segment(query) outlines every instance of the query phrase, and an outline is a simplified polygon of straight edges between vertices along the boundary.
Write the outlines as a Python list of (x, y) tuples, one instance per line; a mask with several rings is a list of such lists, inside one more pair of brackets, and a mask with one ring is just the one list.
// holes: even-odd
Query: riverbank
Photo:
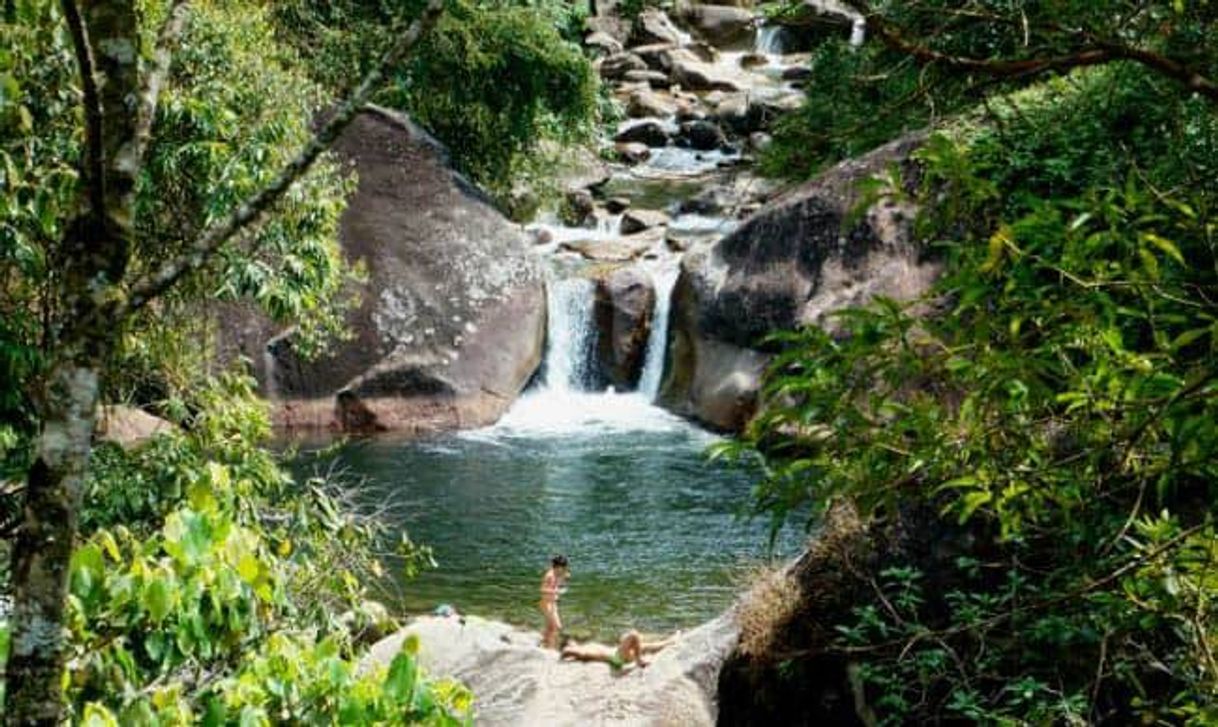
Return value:
[(408, 640), (418, 640), (418, 662), (431, 676), (455, 678), (470, 687), (475, 696), (475, 712), (479, 723), (491, 725), (541, 725), (554, 726), (610, 723), (628, 725), (708, 726), (715, 724), (715, 695), (720, 667), (736, 644), (738, 629), (729, 613), (682, 634), (675, 643), (656, 654), (646, 668), (615, 672), (608, 664), (561, 661), (557, 652), (538, 647), (539, 635), (477, 617), (421, 617), (411, 622), (405, 629), (373, 646), (363, 667), (389, 663)]

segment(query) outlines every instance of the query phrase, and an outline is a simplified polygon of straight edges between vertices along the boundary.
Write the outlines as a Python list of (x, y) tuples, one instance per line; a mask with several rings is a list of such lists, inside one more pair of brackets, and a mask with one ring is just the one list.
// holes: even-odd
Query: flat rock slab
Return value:
[(649, 238), (640, 240), (576, 240), (563, 242), (560, 246), (562, 250), (579, 254), (590, 260), (605, 262), (624, 262), (632, 260), (646, 252), (655, 241)]
[(540, 635), (479, 618), (421, 617), (396, 634), (372, 646), (364, 666), (390, 663), (409, 634), (417, 635), (420, 641), (419, 664), (432, 676), (454, 678), (466, 684), (474, 693), (476, 722), (481, 725), (559, 726), (600, 724), (693, 727), (714, 725), (717, 709), (715, 699), (719, 670), (738, 640), (738, 629), (731, 615), (724, 615), (680, 636), (676, 643), (652, 657), (649, 667), (616, 673), (606, 664), (561, 661), (556, 652), (539, 648)]

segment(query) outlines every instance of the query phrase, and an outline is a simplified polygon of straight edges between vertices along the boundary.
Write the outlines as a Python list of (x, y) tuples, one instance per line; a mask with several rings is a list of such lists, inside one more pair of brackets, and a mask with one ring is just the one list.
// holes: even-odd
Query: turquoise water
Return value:
[[(654, 407), (640, 395), (544, 391), (525, 397), (497, 427), (421, 441), (367, 440), (345, 445), (336, 456), (351, 472), (368, 478), (360, 497), (370, 504), (387, 506), (392, 524), (433, 549), (438, 569), (401, 583), (394, 610), (421, 613), (447, 602), (466, 612), (538, 627), (537, 601), (539, 580), (551, 554), (564, 552), (571, 560), (572, 578), (559, 606), (570, 633), (608, 635), (630, 626), (654, 633), (693, 625), (718, 613), (733, 601), (748, 571), (769, 557), (766, 524), (736, 517), (749, 496), (752, 474), (708, 462), (704, 454), (712, 436)], [(790, 532), (779, 540), (777, 555), (790, 555), (799, 539)], [(389, 558), (392, 573), (401, 571)]]

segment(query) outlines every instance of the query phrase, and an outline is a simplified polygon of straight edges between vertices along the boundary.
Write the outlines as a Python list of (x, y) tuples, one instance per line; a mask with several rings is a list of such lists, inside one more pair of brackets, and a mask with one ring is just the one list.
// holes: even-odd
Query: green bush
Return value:
[[(910, 506), (939, 508), (945, 521), (967, 533), (972, 545), (936, 582), (955, 586), (930, 590), (917, 563), (889, 563), (873, 584), (877, 597), (859, 604), (835, 647), (858, 658), (868, 704), (883, 725), (958, 720), (986, 723), (1211, 722), (1218, 717), (1218, 628), (1214, 485), (1218, 480), (1218, 252), (1212, 220), (1218, 197), (1209, 179), (1218, 161), (1218, 123), (1213, 107), (1140, 69), (1111, 67), (1049, 83), (990, 103), (990, 110), (930, 139), (917, 156), (922, 166), (917, 233), (943, 261), (945, 274), (917, 308), (885, 300), (839, 313), (829, 326), (785, 334), (765, 388), (766, 406), (748, 434), (744, 455), (763, 459), (768, 476), (756, 487), (756, 510), (779, 522), (845, 497), (874, 518), (898, 518)], [(894, 177), (879, 196), (906, 197), (905, 185)]]
[[(259, 444), (270, 431), (263, 406), (257, 403), (246, 379), (226, 378), (200, 396), (198, 413), (179, 423), (186, 431), (156, 437), (148, 446), (129, 453), (110, 445), (97, 450), (82, 530), (84, 541), (73, 555), (69, 604), (72, 652), (66, 681), (75, 720), (130, 724), (411, 723), (460, 724), (471, 706), (469, 693), (455, 683), (424, 680), (414, 662), (412, 641), (387, 669), (360, 670), (358, 632), (375, 612), (367, 607), (368, 586), (382, 575), (375, 555), (385, 534), (379, 523), (350, 511), (323, 480), (295, 482)], [(429, 556), (406, 542), (400, 553), (414, 563)], [(0, 645), (8, 630), (0, 623)]]
[[(380, 103), (406, 111), (447, 145), (458, 168), (491, 192), (506, 207), (513, 183), (534, 170), (536, 144), (541, 138), (567, 142), (590, 139), (598, 108), (597, 79), (578, 44), (582, 13), (572, 4), (560, 2), (477, 2), (451, 0), (438, 27), (416, 55), (393, 74), (394, 84), (377, 99)], [(278, 29), (305, 57), (314, 75), (332, 88), (341, 88), (357, 75), (347, 70), (371, 64), (402, 11), (409, 14), (410, 6), (396, 11), (374, 2), (352, 0), (336, 3), (296, 0), (275, 6)]]

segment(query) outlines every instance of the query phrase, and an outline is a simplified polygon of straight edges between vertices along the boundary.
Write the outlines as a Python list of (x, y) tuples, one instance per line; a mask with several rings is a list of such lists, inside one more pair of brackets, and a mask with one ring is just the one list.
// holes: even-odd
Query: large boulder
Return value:
[(99, 408), (96, 424), (95, 436), (100, 441), (115, 443), (125, 449), (133, 449), (149, 441), (157, 435), (170, 433), (176, 430), (175, 426), (170, 422), (140, 409), (125, 405), (104, 405)]
[(716, 91), (733, 92), (741, 90), (740, 79), (727, 73), (719, 66), (698, 59), (682, 48), (668, 53), (671, 82), (691, 91)]
[(662, 121), (656, 118), (645, 118), (623, 123), (614, 137), (614, 141), (618, 143), (642, 143), (652, 147), (662, 147), (667, 145), (670, 134), (668, 128)]
[(754, 32), (754, 16), (752, 10), (724, 5), (700, 4), (691, 4), (681, 8), (680, 17), (684, 24), (696, 32), (699, 36), (716, 45), (722, 47), (740, 44), (751, 40)]
[[(677, 106), (670, 96), (647, 90), (640, 90), (632, 93), (627, 104), (627, 115), (632, 118), (665, 117), (675, 115)], [(666, 78), (661, 74), (661, 78)]]
[(644, 362), (653, 319), (656, 299), (656, 290), (651, 276), (637, 267), (617, 269), (596, 281), (593, 315), (597, 330), (597, 356), (604, 379), (619, 390), (631, 390), (637, 386)]
[(295, 355), (293, 332), (271, 332), (263, 320), (241, 311), (222, 327), (222, 351), (251, 359), (264, 391), (277, 402), (278, 423), (292, 427), (326, 427), (347, 430), (404, 430), (418, 432), (481, 426), (494, 422), (514, 401), (540, 363), (544, 343), (546, 310), (544, 276), (521, 229), (509, 223), (481, 192), (453, 171), (443, 148), (401, 114), (372, 107), (360, 113), (335, 144), (334, 151), (344, 166), (356, 172), (359, 184), (342, 219), (340, 235), (344, 255), (367, 270), (367, 279), (351, 291), (359, 300), (344, 322), (351, 339), (336, 343), (331, 353), (310, 361)]
[(656, 9), (647, 9), (640, 13), (634, 23), (628, 41), (627, 46), (643, 46), (655, 44), (668, 44), (677, 45), (686, 40), (685, 34), (680, 31), (663, 11)]
[(660, 395), (663, 406), (722, 430), (739, 431), (755, 413), (759, 378), (773, 351), (762, 341), (769, 333), (827, 322), (827, 315), (842, 308), (863, 304), (877, 296), (910, 301), (926, 292), (938, 275), (939, 265), (928, 257), (912, 237), (913, 209), (907, 205), (879, 201), (857, 222), (846, 224), (859, 197), (858, 185), (895, 164), (907, 165), (905, 180), (918, 176), (908, 156), (921, 143), (921, 135), (912, 135), (839, 165), (777, 199), (709, 249), (694, 251), (686, 255), (674, 293), (669, 338), (669, 362)]
[(598, 62), (599, 73), (604, 80), (621, 80), (631, 71), (648, 70), (648, 65), (644, 60), (635, 54), (627, 52), (622, 52), (605, 57)]
[(830, 39), (855, 40), (855, 34), (861, 32), (862, 17), (856, 10), (840, 0), (802, 0), (798, 7), (778, 21), (781, 25), (771, 27), (779, 34), (778, 44), (785, 53), (807, 52)]
[(454, 678), (469, 686), (474, 696), (475, 719), (478, 723), (502, 727), (544, 725), (556, 727), (611, 724), (665, 727), (709, 727), (715, 724), (717, 707), (715, 697), (721, 664), (737, 643), (738, 625), (729, 613), (681, 635), (676, 643), (655, 654), (647, 667), (617, 674), (606, 663), (561, 662), (554, 651), (539, 648), (540, 635), (476, 617), (419, 617), (399, 633), (373, 646), (363, 668), (389, 664), (410, 635), (419, 639), (418, 663), (432, 676)]

